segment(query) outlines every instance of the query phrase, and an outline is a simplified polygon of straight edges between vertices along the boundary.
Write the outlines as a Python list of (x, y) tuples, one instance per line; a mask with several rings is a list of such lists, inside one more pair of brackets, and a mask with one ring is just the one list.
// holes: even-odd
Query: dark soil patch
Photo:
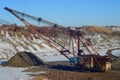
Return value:
[(18, 67), (25, 67), (36, 66), (45, 65), (43, 61), (44, 60), (42, 60), (33, 54), (29, 52), (18, 52), (20, 53), (16, 53), (9, 61), (4, 64), (3, 65), (3, 66), (7, 66)]
[(112, 62), (112, 70), (115, 70), (120, 71), (120, 60), (119, 60)]

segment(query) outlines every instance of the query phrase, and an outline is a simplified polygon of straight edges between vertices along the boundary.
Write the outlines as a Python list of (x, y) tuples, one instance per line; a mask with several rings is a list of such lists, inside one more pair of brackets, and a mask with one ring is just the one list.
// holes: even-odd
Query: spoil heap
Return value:
[(4, 66), (20, 67), (25, 67), (36, 66), (40, 66), (44, 65), (44, 64), (43, 60), (42, 60), (33, 54), (29, 52), (18, 52), (20, 53), (16, 53), (6, 64), (5, 62)]

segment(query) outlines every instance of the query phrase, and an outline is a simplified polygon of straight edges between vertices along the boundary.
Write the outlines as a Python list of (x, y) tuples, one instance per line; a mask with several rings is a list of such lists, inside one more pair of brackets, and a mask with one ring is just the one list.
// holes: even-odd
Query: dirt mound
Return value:
[(4, 66), (20, 67), (24, 67), (37, 66), (44, 65), (44, 64), (43, 60), (42, 60), (33, 54), (29, 52), (18, 52), (20, 53), (16, 53), (6, 64), (5, 62)]

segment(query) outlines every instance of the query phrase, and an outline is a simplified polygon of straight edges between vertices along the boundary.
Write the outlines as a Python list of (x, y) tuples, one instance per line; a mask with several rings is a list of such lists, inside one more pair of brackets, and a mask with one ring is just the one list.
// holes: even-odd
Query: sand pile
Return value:
[(16, 53), (6, 64), (5, 62), (4, 66), (20, 67), (24, 67), (35, 66), (45, 65), (44, 64), (43, 60), (42, 60), (33, 54), (29, 52), (18, 52), (20, 53)]

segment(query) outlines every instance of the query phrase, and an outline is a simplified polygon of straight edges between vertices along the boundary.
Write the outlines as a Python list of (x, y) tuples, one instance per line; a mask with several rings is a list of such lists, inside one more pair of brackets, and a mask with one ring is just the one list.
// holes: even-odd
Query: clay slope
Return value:
[(82, 31), (85, 33), (89, 33), (88, 34), (90, 33), (92, 34), (97, 33), (111, 33), (113, 31), (109, 28), (102, 27), (94, 26), (82, 26), (83, 31), (82, 29)]

